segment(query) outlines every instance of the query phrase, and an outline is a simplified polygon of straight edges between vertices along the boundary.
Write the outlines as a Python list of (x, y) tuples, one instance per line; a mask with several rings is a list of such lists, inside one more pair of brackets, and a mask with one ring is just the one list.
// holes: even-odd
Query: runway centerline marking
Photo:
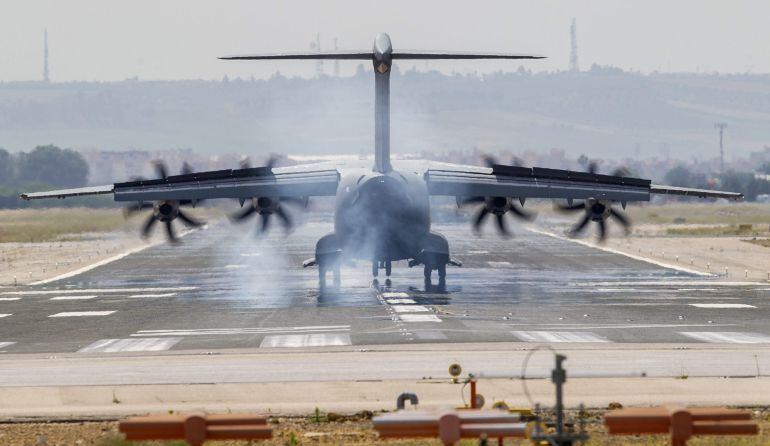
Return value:
[(78, 353), (98, 353), (132, 352), (153, 351), (164, 351), (169, 349), (181, 341), (183, 338), (143, 338), (139, 339), (103, 339), (95, 342), (79, 350)]
[(383, 292), (382, 291), (381, 296), (386, 299), (395, 298), (408, 298), (410, 297), (408, 293), (402, 292)]
[(688, 305), (699, 308), (720, 309), (738, 309), (757, 308), (756, 306), (747, 304), (727, 303), (696, 303)]
[(105, 316), (113, 314), (117, 311), (115, 310), (111, 310), (107, 311), (91, 311), (69, 312), (62, 312), (47, 316), (50, 318), (67, 317), (82, 317), (101, 316)]
[(311, 347), (336, 346), (344, 346), (351, 345), (350, 335), (346, 333), (315, 333), (311, 334), (274, 335), (264, 337), (259, 348), (288, 348)]
[(65, 296), (59, 296), (51, 298), (49, 299), (52, 300), (60, 301), (63, 300), (88, 300), (93, 299), (97, 297), (96, 295), (67, 295)]
[(19, 297), (3, 297), (5, 298), (0, 298), (0, 301), (16, 301), (22, 299)]
[(699, 341), (711, 343), (744, 343), (748, 344), (765, 343), (770, 343), (770, 336), (761, 333), (743, 332), (678, 332), (682, 335)]
[(16, 342), (9, 341), (7, 342), (0, 342), (0, 349), (3, 349), (10, 346), (14, 344), (16, 344)]
[(9, 316), (13, 316), (12, 315), (11, 313), (8, 313), (4, 314), (0, 314), (0, 318), (4, 318)]
[(424, 306), (420, 305), (391, 305), (391, 308), (397, 313), (410, 313), (425, 312), (429, 312), (430, 310)]
[(434, 314), (399, 314), (398, 317), (401, 321), (406, 322), (443, 322), (440, 318)]
[(611, 341), (605, 338), (590, 332), (560, 331), (512, 331), (511, 334), (523, 341), (528, 342), (538, 342), (561, 343), (567, 342), (578, 343), (582, 342), (591, 343), (606, 343)]
[(504, 268), (512, 266), (511, 262), (505, 261), (488, 261), (487, 263), (490, 267), (497, 268)]

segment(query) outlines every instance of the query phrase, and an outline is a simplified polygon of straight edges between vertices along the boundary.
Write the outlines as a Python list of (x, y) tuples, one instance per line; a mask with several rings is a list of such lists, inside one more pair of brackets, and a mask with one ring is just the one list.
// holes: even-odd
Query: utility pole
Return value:
[(724, 173), (724, 161), (723, 138), (723, 134), (724, 130), (728, 125), (725, 123), (718, 122), (713, 126), (719, 130), (719, 138), (720, 160), (720, 169), (722, 176)]
[(43, 77), (43, 81), (46, 83), (50, 82), (49, 73), (49, 66), (48, 62), (49, 54), (47, 34), (47, 27), (44, 31), (44, 58)]

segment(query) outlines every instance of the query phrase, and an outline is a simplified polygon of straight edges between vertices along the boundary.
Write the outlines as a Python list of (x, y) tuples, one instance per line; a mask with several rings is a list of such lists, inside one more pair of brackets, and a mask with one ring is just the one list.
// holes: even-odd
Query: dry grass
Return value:
[(766, 230), (770, 222), (770, 205), (754, 203), (731, 203), (725, 204), (703, 203), (672, 203), (663, 205), (645, 205), (645, 206), (630, 204), (627, 211), (635, 224), (675, 224), (680, 223), (704, 225), (730, 225), (737, 226), (741, 224), (752, 224), (758, 227), (763, 226), (762, 230)]
[(115, 230), (127, 225), (120, 209), (57, 208), (46, 209), (0, 210), (0, 243), (15, 242), (39, 242), (59, 240), (64, 236), (91, 233), (107, 232)]

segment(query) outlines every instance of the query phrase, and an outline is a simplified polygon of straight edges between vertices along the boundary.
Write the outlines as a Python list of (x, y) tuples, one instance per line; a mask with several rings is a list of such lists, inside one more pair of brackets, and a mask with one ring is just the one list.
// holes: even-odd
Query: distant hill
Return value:
[[(685, 159), (716, 154), (715, 120), (728, 123), (726, 143), (731, 154), (744, 155), (770, 144), (770, 75), (635, 74), (612, 68), (595, 67), (588, 72), (531, 74), (526, 71), (483, 76), (449, 76), (434, 72), (394, 72), (392, 79), (392, 143), (394, 153), (439, 152), (475, 148), (484, 151), (543, 151), (556, 147), (575, 157), (581, 154), (605, 158), (668, 156)], [(257, 80), (90, 83), (0, 83), (0, 146), (12, 150), (28, 150), (38, 145), (51, 143), (64, 147), (112, 150), (189, 148), (202, 153), (248, 153), (256, 156), (273, 152), (299, 154), (356, 154), (371, 151), (373, 132), (373, 74), (361, 70), (351, 78), (289, 79), (278, 75), (268, 80)]]

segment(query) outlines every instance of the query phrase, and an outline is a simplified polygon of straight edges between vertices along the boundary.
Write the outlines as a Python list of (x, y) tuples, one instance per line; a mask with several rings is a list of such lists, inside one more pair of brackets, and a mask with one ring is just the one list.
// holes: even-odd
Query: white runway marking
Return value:
[(511, 333), (522, 341), (529, 342), (548, 342), (552, 343), (569, 342), (605, 343), (610, 341), (605, 338), (590, 332), (562, 331), (512, 331)]
[(111, 311), (92, 311), (70, 312), (62, 312), (47, 316), (50, 318), (65, 317), (81, 317), (100, 316), (104, 316), (111, 315), (117, 311), (113, 310)]
[(489, 252), (485, 250), (472, 250), (467, 252), (470, 254), (476, 254), (474, 255), (483, 254), (488, 254)]
[(412, 299), (407, 298), (403, 298), (401, 299), (387, 299), (386, 301), (389, 305), (408, 304), (415, 304), (416, 302)]
[(625, 256), (635, 260), (646, 262), (658, 266), (681, 271), (696, 275), (709, 277), (714, 275), (710, 273), (705, 273), (700, 271), (679, 266), (635, 255), (610, 248), (595, 245), (591, 243), (576, 239), (559, 235), (540, 229), (529, 226), (525, 226), (525, 229), (538, 234), (544, 235), (558, 239), (568, 241), (599, 250), (610, 253)]
[(224, 266), (227, 269), (240, 269), (248, 267), (248, 265), (242, 264), (229, 264)]
[(16, 342), (0, 342), (0, 349), (3, 349), (10, 346), (14, 344), (16, 344)]
[(335, 346), (344, 346), (351, 345), (350, 334), (342, 333), (316, 333), (314, 334), (286, 335), (274, 335), (266, 336), (260, 344), (260, 348), (287, 348), (310, 347)]
[(411, 297), (407, 293), (403, 292), (384, 292), (380, 294), (382, 295), (382, 297), (386, 299), (393, 298), (407, 298)]
[(697, 303), (688, 305), (699, 308), (722, 309), (738, 309), (753, 308), (757, 308), (756, 306), (745, 304), (718, 303)]
[(142, 293), (182, 291), (190, 291), (198, 289), (197, 287), (150, 287), (148, 288), (116, 288), (94, 289), (76, 289), (54, 290), (37, 290), (0, 292), (0, 295), (27, 295), (34, 296), (39, 295), (43, 296), (48, 295), (83, 294), (92, 294), (96, 293), (101, 294), (110, 293), (108, 294), (119, 293)]
[(398, 316), (401, 321), (408, 322), (442, 322), (442, 320), (437, 316), (433, 314), (401, 314)]
[(169, 297), (173, 297), (177, 295), (177, 293), (172, 292), (172, 293), (150, 294), (138, 294), (130, 295), (129, 298), (156, 298)]
[(241, 253), (241, 256), (244, 257), (254, 257), (261, 256), (261, 253)]
[(418, 339), (425, 340), (444, 340), (448, 339), (446, 335), (442, 331), (438, 330), (415, 330), (414, 332)]
[[(675, 328), (698, 327), (731, 326), (734, 326), (738, 324), (613, 324), (591, 325), (579, 324), (547, 324), (539, 325), (539, 327), (552, 329), (554, 330), (567, 329), (571, 329), (575, 330), (580, 329), (618, 329), (641, 328)], [(510, 326), (524, 326), (531, 327), (532, 323), (525, 323), (515, 324), (506, 324)]]
[(512, 266), (511, 262), (505, 261), (489, 261), (487, 262), (490, 267), (497, 268), (504, 268)]
[(431, 311), (426, 308), (426, 307), (419, 305), (391, 305), (391, 307), (395, 312), (400, 313), (406, 313), (427, 312)]
[(97, 297), (96, 295), (69, 295), (65, 296), (59, 296), (51, 298), (50, 300), (86, 300), (93, 299)]
[(770, 336), (761, 333), (739, 332), (680, 332), (678, 333), (699, 341), (711, 343), (746, 343), (750, 344), (761, 343), (770, 343)]
[(309, 326), (287, 327), (221, 328), (193, 329), (146, 330), (141, 330), (131, 335), (131, 337), (174, 336), (232, 335), (245, 334), (297, 333), (308, 333), (338, 331), (350, 331), (350, 325), (337, 325), (335, 326)]
[(22, 299), (18, 297), (6, 297), (4, 298), (0, 298), (0, 301), (16, 301)]
[(164, 351), (169, 349), (181, 341), (183, 338), (145, 338), (141, 339), (103, 339), (95, 342), (79, 350), (78, 353), (94, 353), (98, 352), (103, 353), (126, 352), (159, 351)]
[(10, 316), (12, 316), (12, 314), (0, 314), (0, 318), (4, 318)]

